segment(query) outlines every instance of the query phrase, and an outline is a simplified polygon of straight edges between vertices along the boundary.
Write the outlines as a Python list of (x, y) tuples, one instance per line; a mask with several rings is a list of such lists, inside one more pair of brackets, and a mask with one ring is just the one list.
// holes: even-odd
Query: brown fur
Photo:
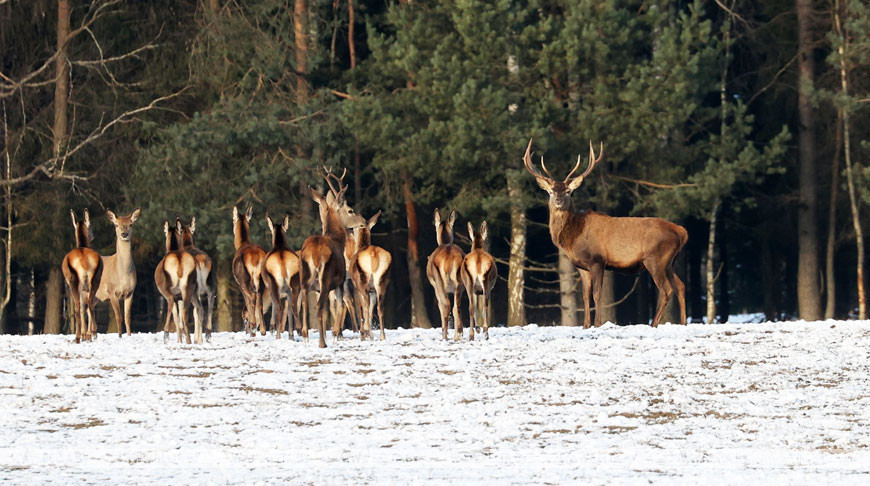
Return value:
[(154, 277), (156, 287), (167, 302), (167, 310), (164, 328), (164, 341), (168, 341), (168, 335), (171, 323), (174, 322), (179, 344), (185, 339), (188, 344), (192, 344), (187, 323), (187, 311), (191, 303), (195, 306), (197, 315), (202, 315), (202, 307), (198, 299), (193, 298), (196, 291), (196, 261), (193, 255), (181, 249), (180, 222), (172, 228), (166, 220), (164, 226), (167, 253), (156, 267)]
[[(192, 216), (189, 225), (183, 225), (180, 218), (176, 219), (177, 228), (180, 228), (181, 244), (181, 249), (193, 256), (196, 270), (195, 276), (196, 290), (192, 298), (201, 301), (204, 296), (206, 299), (205, 316), (198, 312), (194, 317), (195, 332), (194, 337), (194, 342), (200, 345), (203, 341), (203, 318), (205, 322), (205, 340), (210, 341), (213, 324), (213, 316), (215, 297), (215, 291), (213, 281), (213, 263), (209, 255), (195, 246), (194, 239), (194, 234), (196, 230), (196, 217)], [(194, 305), (194, 310), (197, 311), (198, 307)]]
[(489, 339), (488, 330), (490, 318), (489, 311), (491, 292), (497, 280), (497, 270), (495, 261), (486, 248), (487, 226), (485, 221), (481, 223), (479, 232), (475, 233), (472, 224), (468, 223), (469, 234), (472, 241), (472, 249), (464, 258), (461, 269), (461, 276), (469, 301), (469, 340), (474, 340), (475, 327), (480, 327), (481, 321), (485, 338)]
[(464, 289), (461, 283), (460, 270), (465, 254), (459, 247), (453, 244), (453, 228), (456, 216), (455, 210), (450, 213), (447, 221), (442, 221), (440, 213), (436, 208), (434, 215), (434, 222), (436, 229), (436, 235), (439, 245), (428, 258), (427, 267), (427, 277), (435, 291), (442, 323), (442, 336), (446, 341), (449, 317), (451, 313), (451, 306), (449, 294), (453, 294), (452, 312), (454, 320), (454, 340), (460, 340), (462, 333), (462, 323), (459, 310), (459, 305), (462, 293)]
[(272, 250), (264, 257), (260, 273), (269, 290), (273, 304), (272, 319), (272, 328), (277, 331), (276, 338), (280, 339), (285, 325), (289, 320), (289, 338), (293, 340), (294, 324), (298, 320), (297, 307), (297, 299), (300, 294), (299, 287), (300, 281), (298, 277), (300, 262), (298, 255), (287, 247), (284, 235), (289, 227), (289, 216), (285, 216), (282, 226), (276, 226), (267, 214), (266, 218), (269, 228), (272, 233)]
[(380, 339), (385, 341), (385, 325), (383, 317), (383, 309), (384, 297), (389, 281), (389, 273), (391, 266), (392, 258), (389, 252), (380, 247), (371, 245), (371, 229), (376, 223), (381, 212), (379, 211), (362, 226), (354, 230), (357, 251), (353, 258), (350, 267), (351, 276), (363, 319), (361, 327), (361, 339), (371, 338), (371, 324), (373, 317), (374, 307), (377, 307), (380, 329)]
[(266, 253), (261, 247), (250, 242), (249, 237), (249, 224), (253, 209), (249, 206), (245, 214), (240, 214), (235, 206), (233, 212), (235, 254), (232, 263), (233, 274), (245, 301), (245, 310), (244, 314), (245, 330), (253, 336), (255, 327), (259, 327), (261, 335), (265, 335), (266, 331), (263, 316), (265, 307), (267, 307), (264, 297), (266, 289), (260, 272)]
[[(341, 184), (340, 178), (336, 178), (340, 184), (337, 189), (333, 184), (330, 170), (323, 168), (322, 176), (330, 187), (330, 192), (325, 196), (309, 187), (312, 199), (318, 203), (323, 225), (323, 234), (311, 236), (305, 240), (299, 255), (302, 262), (300, 276), (301, 280), (303, 337), (307, 339), (308, 331), (308, 292), (319, 292), (317, 307), (319, 327), (319, 347), (326, 347), (325, 336), (327, 315), (330, 301), (329, 293), (334, 291), (339, 302), (343, 301), (344, 285), (346, 274), (346, 264), (344, 256), (346, 237), (346, 229), (359, 226), (365, 222), (347, 203), (344, 196), (347, 188)], [(333, 336), (337, 339), (340, 334), (340, 326), (344, 324), (338, 320), (338, 316), (334, 316)]]
[[(140, 214), (140, 209), (136, 208), (129, 216), (117, 216), (111, 211), (107, 211), (107, 216), (115, 227), (116, 241), (116, 253), (108, 256), (101, 256), (103, 271), (99, 286), (96, 292), (96, 298), (98, 302), (109, 300), (118, 325), (119, 338), (126, 327), (128, 337), (131, 333), (131, 315), (132, 301), (137, 279), (132, 253), (131, 241), (132, 237), (132, 227)], [(123, 316), (120, 308), (123, 301)]]
[[(602, 157), (601, 152), (596, 160), (590, 143), (589, 166), (581, 176), (570, 178), (574, 171), (579, 167), (580, 159), (574, 169), (564, 181), (556, 181), (537, 172), (531, 165), (531, 140), (524, 156), (524, 163), (528, 171), (534, 175), (539, 186), (549, 193), (550, 227), (551, 238), (555, 245), (564, 251), (575, 266), (590, 273), (588, 277), (596, 307), (595, 326), (601, 326), (601, 312), (597, 309), (600, 302), (601, 286), (605, 269), (626, 273), (636, 273), (645, 269), (650, 273), (659, 292), (657, 310), (652, 322), (653, 327), (658, 326), (670, 296), (676, 291), (680, 309), (682, 324), (686, 323), (684, 285), (673, 269), (674, 260), (688, 240), (688, 234), (685, 228), (660, 218), (612, 217), (594, 212), (576, 212), (572, 209), (571, 193), (581, 185), (585, 177)], [(588, 310), (588, 283), (581, 271), (584, 282), (583, 296)], [(584, 327), (589, 327), (588, 314)]]
[(70, 210), (76, 238), (76, 248), (69, 252), (62, 261), (62, 272), (68, 287), (74, 313), (74, 321), (76, 325), (76, 343), (80, 343), (82, 339), (89, 340), (97, 336), (97, 328), (94, 314), (95, 298), (95, 290), (99, 287), (103, 268), (103, 264), (99, 254), (90, 248), (90, 223), (88, 211), (84, 210), (84, 219), (80, 222), (76, 221), (75, 211)]

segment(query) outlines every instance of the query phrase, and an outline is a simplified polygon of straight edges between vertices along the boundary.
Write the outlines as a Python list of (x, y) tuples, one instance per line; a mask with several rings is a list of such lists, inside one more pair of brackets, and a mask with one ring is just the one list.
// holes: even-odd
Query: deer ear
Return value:
[(284, 217), (282, 226), (284, 231), (286, 232), (289, 228), (290, 223), (290, 219), (289, 214), (285, 214), (285, 217)]
[(239, 214), (238, 209), (235, 205), (233, 208), (233, 221), (234, 223), (237, 222), (239, 218)]
[(111, 210), (107, 210), (107, 216), (111, 223), (116, 224), (116, 216)]
[(191, 216), (191, 221), (189, 227), (190, 233), (193, 234), (195, 233), (196, 227), (196, 220), (195, 216)]
[(433, 221), (436, 228), (440, 226), (441, 222), (441, 217), (440, 212), (438, 208), (437, 207), (434, 211)]
[(582, 177), (577, 177), (572, 179), (567, 183), (567, 187), (569, 191), (573, 192), (574, 191), (581, 186), (585, 178), (581, 176)]
[(472, 223), (469, 221), (467, 224), (468, 228), (469, 236), (473, 243), (474, 237), (474, 229)]
[(479, 231), (482, 240), (485, 241), (487, 240), (487, 236), (488, 230), (486, 221), (483, 221), (480, 226)]
[(542, 177), (535, 177), (535, 179), (540, 188), (548, 192), (552, 192), (553, 188), (553, 184), (552, 181)]
[(448, 226), (452, 229), (455, 223), (456, 218), (457, 214), (455, 208), (453, 211), (452, 209), (448, 218)]
[(274, 233), (274, 224), (268, 212), (268, 210), (265, 216), (265, 218), (270, 232)]
[(180, 234), (183, 230), (183, 224), (180, 218), (177, 218), (176, 221), (175, 228), (176, 232)]
[(309, 185), (308, 188), (313, 201), (322, 206), (326, 201), (326, 198), (321, 194), (314, 189)]
[(72, 223), (75, 229), (76, 226), (77, 228), (77, 223), (76, 216), (74, 210), (72, 210), (71, 208), (70, 213), (72, 219)]
[(86, 227), (90, 228), (90, 222), (89, 213), (88, 209), (85, 209), (84, 212), (84, 222), (86, 226)]
[(169, 231), (169, 224), (167, 220), (164, 220), (164, 235), (168, 235)]
[(139, 218), (140, 214), (140, 208), (136, 208), (138, 209), (134, 210), (130, 217), (131, 223), (131, 224), (136, 222), (135, 221)]
[(379, 210), (376, 214), (369, 218), (367, 222), (367, 226), (369, 230), (374, 227), (378, 220), (380, 215), (381, 215), (381, 211)]
[(250, 204), (247, 208), (246, 213), (246, 220), (249, 221), (252, 219), (253, 213), (253, 208)]

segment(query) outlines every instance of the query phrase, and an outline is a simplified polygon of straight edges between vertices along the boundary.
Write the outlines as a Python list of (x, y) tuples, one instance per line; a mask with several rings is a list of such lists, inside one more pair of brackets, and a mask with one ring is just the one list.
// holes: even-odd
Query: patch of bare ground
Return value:
[(257, 392), (264, 393), (272, 395), (286, 395), (289, 393), (281, 389), (262, 388), (246, 386), (241, 386), (243, 387), (239, 387), (240, 390), (248, 392)]
[(97, 378), (103, 378), (103, 376), (99, 374), (76, 374), (75, 373), (74, 378), (78, 379)]
[(90, 417), (87, 422), (74, 424), (60, 424), (60, 426), (67, 428), (71, 428), (77, 430), (82, 429), (103, 426), (107, 424), (100, 419), (95, 417)]
[(67, 413), (73, 409), (70, 407), (61, 407), (50, 411), (49, 413)]
[(439, 370), (439, 373), (447, 375), (453, 375), (463, 372), (459, 370)]
[(221, 404), (208, 403), (204, 404), (186, 404), (187, 407), (194, 408), (210, 408), (227, 407), (231, 407), (234, 405), (226, 404)]
[(295, 421), (291, 421), (290, 424), (296, 426), (301, 427), (305, 427), (316, 426), (321, 425), (321, 422), (307, 422)]
[(366, 375), (375, 372), (375, 370), (369, 369), (362, 369), (354, 371), (357, 372), (355, 373)]
[(655, 411), (645, 411), (641, 413), (621, 412), (610, 415), (613, 417), (619, 416), (632, 419), (638, 418), (643, 420), (650, 424), (660, 424), (669, 423), (686, 416), (681, 412)]
[(209, 372), (198, 372), (200, 373), (182, 374), (170, 374), (167, 376), (181, 377), (204, 378), (206, 378), (211, 376), (215, 373)]
[(721, 369), (731, 369), (735, 361), (727, 359), (720, 361), (716, 362), (710, 361), (702, 361), (702, 367), (706, 369), (712, 369), (710, 370)]
[(172, 395), (189, 395), (192, 393), (188, 391), (174, 390), (172, 391), (167, 392), (167, 394)]
[(109, 365), (103, 365), (99, 367), (101, 368), (100, 369), (104, 371), (111, 371), (116, 370), (121, 368), (119, 366)]
[(268, 374), (275, 373), (275, 371), (274, 370), (266, 369), (257, 369), (259, 370), (255, 370), (247, 372), (246, 375), (262, 373), (264, 374)]
[(331, 364), (332, 362), (331, 360), (327, 359), (319, 359), (321, 360), (317, 360), (301, 362), (300, 365), (303, 366), (310, 367), (308, 368), (324, 365)]
[(605, 432), (609, 434), (617, 434), (627, 432), (634, 430), (638, 428), (637, 426), (604, 426)]
[(46, 375), (46, 378), (50, 380), (53, 380), (58, 378), (57, 375)]

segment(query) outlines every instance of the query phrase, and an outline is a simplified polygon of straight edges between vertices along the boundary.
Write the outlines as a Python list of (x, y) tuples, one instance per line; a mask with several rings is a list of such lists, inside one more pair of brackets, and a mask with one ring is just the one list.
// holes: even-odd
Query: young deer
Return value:
[(375, 304), (377, 307), (381, 340), (385, 340), (385, 332), (383, 314), (383, 301), (386, 289), (389, 283), (389, 274), (392, 258), (389, 252), (380, 247), (371, 245), (371, 230), (382, 212), (380, 210), (363, 225), (354, 229), (355, 246), (357, 251), (350, 265), (351, 277), (356, 294), (357, 300), (363, 316), (363, 321), (360, 329), (361, 339), (371, 338), (371, 325)]
[(464, 258), (461, 268), (461, 276), (469, 301), (469, 340), (474, 340), (475, 327), (480, 327), (481, 321), (485, 339), (489, 339), (488, 330), (490, 318), (489, 312), (490, 296), (497, 279), (497, 268), (493, 258), (486, 250), (487, 232), (487, 225), (484, 220), (479, 227), (479, 233), (475, 233), (472, 223), (468, 221), (468, 229), (472, 244), (471, 250)]
[[(344, 258), (347, 228), (353, 228), (364, 224), (365, 220), (348, 205), (345, 198), (346, 187), (339, 183), (339, 189), (332, 185), (330, 169), (323, 168), (322, 176), (332, 190), (325, 196), (309, 187), (312, 199), (318, 203), (323, 225), (323, 234), (308, 237), (303, 244), (300, 255), (302, 263), (300, 275), (301, 279), (303, 335), (307, 340), (308, 330), (308, 292), (319, 292), (317, 303), (319, 326), (319, 347), (326, 347), (325, 336), (327, 314), (330, 307), (329, 292), (334, 292), (339, 302), (343, 301), (344, 283), (346, 275), (346, 264)], [(334, 316), (334, 338), (338, 338), (336, 331), (343, 323), (338, 322), (338, 316)]]
[(602, 282), (605, 269), (628, 273), (636, 273), (645, 269), (650, 273), (659, 292), (657, 310), (652, 322), (653, 328), (658, 325), (670, 296), (676, 291), (680, 309), (682, 324), (686, 323), (684, 285), (674, 272), (673, 266), (674, 260), (687, 241), (688, 235), (685, 228), (660, 218), (644, 217), (612, 217), (591, 211), (575, 212), (572, 208), (571, 193), (578, 188), (603, 156), (603, 143), (597, 159), (590, 141), (589, 164), (585, 172), (575, 178), (571, 177), (579, 167), (581, 160), (579, 156), (575, 166), (563, 181), (556, 181), (550, 175), (542, 161), (542, 167), (547, 176), (540, 174), (531, 164), (531, 139), (523, 158), (525, 167), (535, 178), (539, 186), (549, 193), (549, 225), (552, 241), (558, 248), (562, 249), (576, 266), (590, 273), (592, 292), (596, 307), (595, 323), (596, 327), (601, 325), (600, 299)]
[(164, 232), (166, 239), (166, 254), (156, 267), (154, 275), (155, 284), (158, 290), (167, 302), (167, 311), (164, 329), (164, 342), (168, 341), (170, 322), (174, 321), (179, 343), (183, 342), (185, 336), (187, 344), (192, 344), (187, 323), (187, 310), (192, 302), (200, 316), (202, 312), (201, 304), (195, 296), (197, 283), (196, 278), (196, 261), (193, 255), (181, 249), (181, 224), (179, 220), (175, 227), (170, 227), (168, 221), (164, 221)]
[(250, 224), (253, 208), (249, 206), (245, 214), (240, 215), (237, 208), (233, 207), (234, 243), (236, 251), (232, 263), (233, 274), (243, 296), (245, 303), (244, 319), (245, 323), (245, 331), (254, 337), (254, 328), (258, 325), (262, 335), (266, 334), (265, 326), (263, 317), (265, 304), (264, 299), (265, 290), (260, 271), (266, 252), (259, 246), (250, 242)]
[[(117, 217), (112, 211), (107, 211), (107, 216), (114, 226), (116, 235), (116, 253), (109, 256), (101, 256), (103, 271), (96, 293), (96, 298), (99, 303), (110, 299), (112, 308), (118, 327), (119, 338), (123, 334), (123, 328), (126, 327), (127, 335), (131, 335), (131, 313), (132, 299), (136, 284), (136, 273), (132, 256), (131, 242), (133, 225), (140, 215), (140, 209), (138, 208), (129, 215)], [(121, 311), (121, 301), (124, 308), (123, 317)]]
[(289, 215), (285, 215), (282, 225), (276, 226), (267, 213), (266, 220), (272, 236), (272, 250), (267, 253), (263, 261), (260, 273), (270, 293), (273, 307), (271, 321), (272, 329), (277, 330), (276, 338), (280, 340), (285, 325), (289, 320), (289, 338), (293, 340), (295, 322), (298, 318), (297, 309), (297, 299), (300, 294), (298, 277), (300, 262), (298, 255), (287, 247), (285, 235), (290, 223)]
[(451, 211), (447, 221), (442, 221), (440, 213), (437, 208), (434, 213), (434, 221), (438, 246), (429, 257), (426, 270), (428, 279), (435, 291), (441, 317), (443, 339), (447, 339), (449, 317), (451, 313), (451, 307), (449, 294), (453, 294), (453, 305), (452, 312), (454, 320), (454, 340), (460, 340), (462, 333), (462, 325), (459, 306), (463, 288), (461, 284), (460, 270), (465, 254), (458, 246), (453, 244), (453, 228), (456, 217), (455, 210)]
[(88, 210), (84, 209), (84, 218), (81, 222), (77, 222), (75, 212), (70, 211), (75, 232), (76, 248), (70, 251), (64, 258), (62, 262), (62, 272), (68, 286), (70, 297), (75, 315), (76, 329), (76, 343), (80, 343), (82, 338), (89, 340), (97, 336), (97, 328), (94, 315), (95, 295), (93, 290), (99, 287), (103, 266), (102, 261), (99, 254), (90, 248), (91, 230)]
[[(206, 253), (195, 246), (194, 239), (194, 234), (196, 230), (196, 219), (193, 215), (188, 226), (183, 225), (179, 217), (176, 218), (176, 227), (181, 229), (181, 249), (193, 256), (196, 263), (196, 291), (193, 298), (201, 302), (202, 298), (206, 297), (205, 318), (205, 339), (210, 342), (213, 325), (213, 316), (215, 295), (212, 259)], [(194, 318), (195, 325), (194, 342), (200, 345), (203, 341), (203, 316), (197, 312), (200, 307), (194, 306), (195, 313)]]

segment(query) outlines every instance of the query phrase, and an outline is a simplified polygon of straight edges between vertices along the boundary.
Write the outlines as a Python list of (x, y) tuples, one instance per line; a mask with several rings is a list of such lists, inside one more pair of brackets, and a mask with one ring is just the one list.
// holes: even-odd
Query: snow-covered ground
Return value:
[(309, 343), (223, 333), (204, 346), (163, 345), (161, 334), (139, 334), (131, 338), (101, 335), (95, 343), (74, 345), (68, 336), (0, 336), (0, 479), (19, 484), (71, 483), (204, 484), (246, 483), (383, 484), (454, 483), (527, 484), (679, 483), (684, 484), (845, 484), (870, 483), (870, 322), (827, 322), (724, 325), (603, 327), (599, 329), (549, 328), (493, 329), (490, 341), (441, 342), (439, 330), (388, 331), (386, 343), (346, 339), (322, 350)]

